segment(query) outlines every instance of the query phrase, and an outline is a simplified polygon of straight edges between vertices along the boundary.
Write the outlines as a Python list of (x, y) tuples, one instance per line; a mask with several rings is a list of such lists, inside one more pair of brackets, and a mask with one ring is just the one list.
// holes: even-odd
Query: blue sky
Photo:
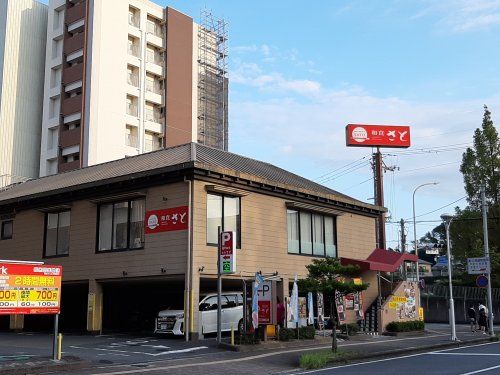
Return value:
[[(230, 88), (230, 151), (272, 163), (366, 202), (374, 195), (368, 161), (372, 149), (345, 147), (344, 130), (347, 123), (365, 123), (408, 124), (412, 127), (413, 145), (409, 150), (385, 149), (385, 163), (400, 168), (385, 174), (385, 200), (393, 221), (411, 218), (413, 189), (421, 183), (437, 181), (440, 185), (421, 188), (417, 193), (416, 210), (420, 220), (429, 221), (438, 220), (441, 213), (453, 210), (454, 205), (439, 209), (455, 201), (461, 206), (465, 205), (462, 177), (459, 171), (461, 155), (471, 143), (474, 129), (480, 126), (484, 103), (489, 106), (495, 121), (500, 113), (500, 0), (320, 0), (307, 2), (291, 0), (261, 1), (185, 0), (155, 1), (165, 6), (171, 6), (191, 16), (198, 22), (201, 8), (211, 9), (214, 15), (224, 17), (229, 24)], [(388, 246), (395, 246), (398, 236), (398, 226), (388, 223)], [(438, 223), (418, 223), (418, 238)], [(408, 239), (413, 241), (412, 226), (408, 230)]]
[[(420, 188), (416, 196), (416, 211), (422, 221), (439, 220), (440, 213), (452, 211), (455, 205), (465, 206), (463, 185), (459, 167), (462, 153), (471, 142), (474, 129), (481, 125), (483, 103), (489, 106), (495, 120), (500, 109), (500, 0), (494, 0), (406, 0), (292, 1), (190, 1), (162, 2), (198, 19), (200, 10), (206, 7), (229, 22), (230, 88), (230, 151), (270, 162), (366, 202), (374, 195), (369, 164), (371, 149), (345, 148), (344, 127), (349, 122), (366, 123), (408, 124), (412, 127), (413, 145), (409, 150), (384, 149), (386, 165), (399, 167), (397, 171), (385, 173), (385, 201), (393, 221), (412, 218), (412, 190), (420, 184), (437, 181), (439, 185)], [(398, 225), (389, 223), (387, 227), (388, 246), (395, 246), (398, 239)], [(417, 223), (418, 238), (435, 226), (435, 222)], [(408, 226), (408, 239), (413, 240), (412, 226)], [(458, 200), (455, 204), (438, 209)]]

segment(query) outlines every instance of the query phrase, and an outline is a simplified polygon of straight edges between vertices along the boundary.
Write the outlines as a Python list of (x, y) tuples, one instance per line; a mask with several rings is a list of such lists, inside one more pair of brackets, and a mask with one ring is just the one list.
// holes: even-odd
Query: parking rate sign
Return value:
[(62, 271), (62, 266), (5, 263), (0, 263), (0, 315), (11, 314), (56, 314), (60, 312), (60, 302)]
[(236, 272), (236, 233), (233, 231), (225, 231), (220, 234), (219, 256), (220, 274), (232, 274)]

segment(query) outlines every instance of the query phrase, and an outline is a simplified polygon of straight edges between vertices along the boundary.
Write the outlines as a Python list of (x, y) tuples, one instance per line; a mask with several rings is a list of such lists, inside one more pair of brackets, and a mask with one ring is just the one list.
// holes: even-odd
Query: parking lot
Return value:
[[(118, 335), (114, 335), (87, 336), (81, 335), (64, 335), (63, 340), (63, 356), (74, 356), (93, 363), (110, 364), (123, 364), (145, 362), (202, 356), (219, 351), (215, 347), (215, 338), (210, 338), (196, 342), (186, 342), (182, 339), (169, 336), (165, 337)], [(0, 361), (24, 360), (31, 359), (35, 360), (43, 357), (47, 358), (52, 355), (52, 335), (41, 333), (0, 333)]]

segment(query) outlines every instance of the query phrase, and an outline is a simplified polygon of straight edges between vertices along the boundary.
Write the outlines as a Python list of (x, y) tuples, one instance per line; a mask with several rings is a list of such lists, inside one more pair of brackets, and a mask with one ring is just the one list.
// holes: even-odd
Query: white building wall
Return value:
[[(44, 73), (47, 15), (47, 6), (32, 0), (0, 0), (0, 69), (0, 177), (0, 186), (30, 178), (38, 178), (39, 164)], [(14, 176), (12, 179), (4, 176)]]
[[(145, 99), (151, 96), (145, 91), (145, 79), (147, 70), (164, 75), (163, 68), (146, 63), (146, 41), (154, 37), (147, 35), (147, 18), (148, 14), (162, 20), (164, 16), (163, 8), (149, 1), (133, 0), (94, 0), (92, 3), (89, 35), (90, 39), (87, 60), (88, 71), (87, 90), (90, 90), (89, 100), (86, 104), (86, 113), (85, 117), (86, 137), (84, 141), (84, 165), (92, 165), (145, 152), (145, 131), (163, 132), (163, 127), (145, 121)], [(127, 68), (129, 64), (139, 69), (139, 87), (135, 88), (127, 83)], [(126, 109), (127, 95), (137, 98), (138, 116), (129, 116)], [(128, 52), (128, 41), (129, 35), (139, 39), (139, 57), (131, 56)], [(140, 11), (140, 27), (129, 26), (129, 5)], [(126, 133), (127, 125), (135, 130), (138, 138), (136, 147), (126, 146)], [(150, 99), (163, 102), (164, 95), (158, 98), (154, 96)], [(164, 40), (160, 37), (159, 42), (164, 45)]]
[(43, 103), (42, 127), (40, 149), (40, 176), (44, 176), (57, 173), (58, 139), (58, 134), (60, 107), (61, 75), (62, 73), (62, 41), (64, 29), (65, 0), (50, 0), (49, 3), (46, 30), (47, 39), (45, 49), (45, 61), (44, 80)]

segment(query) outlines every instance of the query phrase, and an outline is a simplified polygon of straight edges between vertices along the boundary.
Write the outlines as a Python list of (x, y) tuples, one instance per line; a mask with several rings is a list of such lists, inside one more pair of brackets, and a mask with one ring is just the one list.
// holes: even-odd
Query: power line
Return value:
[(413, 169), (400, 171), (399, 173), (407, 173), (415, 171), (424, 170), (431, 168), (434, 168), (447, 165), (456, 164), (461, 162), (460, 161), (456, 161), (452, 162), (444, 163), (425, 167)]
[(314, 179), (313, 181), (317, 181), (322, 179), (341, 170), (359, 162), (367, 158), (367, 156), (365, 156), (361, 158), (347, 164), (343, 166), (326, 173)]
[(339, 173), (323, 179), (322, 181), (316, 181), (323, 184), (332, 180), (337, 179), (341, 177), (351, 173), (364, 167), (369, 164), (369, 163), (365, 161), (348, 169)]
[[(448, 204), (431, 211), (424, 213), (425, 214), (416, 215), (415, 218), (418, 217), (425, 216), (432, 213), (436, 212), (442, 209), (452, 205), (466, 198), (466, 196), (464, 196)], [(406, 221), (411, 219), (413, 218), (409, 218), (404, 221)]]

